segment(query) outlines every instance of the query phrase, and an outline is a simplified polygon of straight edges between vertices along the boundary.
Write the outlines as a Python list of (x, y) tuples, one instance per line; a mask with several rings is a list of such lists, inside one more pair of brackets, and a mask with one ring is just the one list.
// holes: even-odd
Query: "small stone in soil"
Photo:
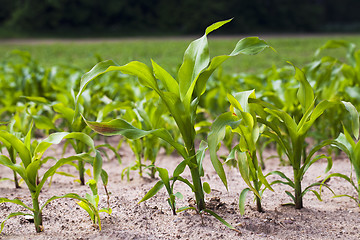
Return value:
[(24, 217), (26, 221), (31, 222), (29, 223), (34, 223), (34, 217), (32, 216), (25, 215)]
[(286, 224), (293, 224), (293, 221), (288, 219), (287, 219), (283, 222)]

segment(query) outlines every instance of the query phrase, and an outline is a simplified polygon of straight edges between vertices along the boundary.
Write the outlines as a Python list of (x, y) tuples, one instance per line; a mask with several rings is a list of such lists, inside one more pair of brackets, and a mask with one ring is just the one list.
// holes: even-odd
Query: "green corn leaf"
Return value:
[(84, 133), (78, 132), (74, 132), (70, 133), (66, 132), (58, 132), (50, 135), (45, 139), (39, 143), (39, 144), (34, 151), (34, 159), (41, 159), (41, 158), (44, 153), (51, 145), (55, 144), (59, 144), (62, 140), (67, 139), (76, 139), (87, 145), (95, 152), (95, 148), (94, 143), (91, 137)]
[(235, 116), (230, 112), (221, 115), (216, 119), (212, 125), (210, 132), (208, 136), (208, 142), (211, 161), (214, 168), (220, 178), (227, 189), (227, 182), (225, 172), (223, 168), (222, 163), (219, 161), (216, 153), (218, 144), (224, 139), (225, 135), (225, 130), (226, 126), (230, 126), (233, 128), (237, 127), (239, 123), (238, 118)]
[(137, 61), (133, 61), (123, 66), (118, 67), (118, 71), (119, 70), (125, 74), (136, 76), (138, 77), (141, 84), (154, 90), (157, 92), (159, 92), (158, 86), (155, 77), (154, 77), (152, 69), (150, 68), (145, 64)]
[(3, 181), (10, 181), (14, 182), (14, 180), (9, 178), (0, 178), (0, 182)]
[[(268, 131), (264, 131), (262, 134), (262, 136), (266, 136), (275, 141), (285, 150), (285, 153), (290, 160), (291, 158), (290, 156), (291, 148), (289, 144), (282, 136), (280, 132), (276, 132), (276, 134), (275, 134), (272, 132)], [(268, 126), (269, 125), (265, 124), (270, 122), (264, 121), (261, 119), (257, 119), (259, 122), (263, 123)]]
[(185, 52), (183, 62), (178, 72), (179, 87), (180, 93), (180, 99), (183, 101), (188, 92), (192, 92), (190, 88), (194, 89), (195, 85), (194, 81), (200, 73), (202, 71), (207, 68), (210, 62), (209, 49), (208, 47), (207, 34), (204, 34), (202, 37), (192, 42), (188, 47)]
[(162, 139), (174, 147), (183, 157), (187, 157), (186, 151), (182, 145), (174, 141), (173, 137), (171, 135), (167, 130), (163, 129), (158, 129), (147, 131), (139, 129), (122, 119), (116, 119), (109, 122), (105, 122), (101, 123), (88, 121), (84, 119), (87, 125), (94, 131), (107, 136), (118, 135), (122, 135), (130, 139), (138, 139), (146, 136), (150, 134), (154, 135)]
[(170, 185), (170, 180), (167, 169), (163, 168), (160, 168), (158, 167), (156, 168), (159, 173), (159, 176), (162, 181), (167, 189), (170, 195), (171, 192)]
[[(274, 110), (266, 108), (265, 111), (269, 113), (273, 116), (284, 122), (287, 129), (292, 140), (296, 139), (298, 135), (297, 132), (297, 125), (293, 118), (287, 113), (281, 110), (278, 110), (274, 109)], [(267, 125), (271, 127), (271, 129), (275, 131), (272, 125)], [(259, 118), (258, 121), (260, 122)], [(277, 130), (277, 125), (276, 128)], [(280, 134), (279, 136), (281, 136)]]
[(359, 182), (360, 178), (360, 143), (358, 142), (355, 147), (354, 152), (353, 159), (351, 159), (351, 162), (354, 168), (354, 170), (356, 174), (357, 181)]
[(98, 182), (100, 176), (102, 172), (102, 165), (103, 161), (100, 153), (97, 149), (96, 152), (93, 165), (93, 176), (95, 181)]
[(186, 167), (188, 161), (186, 160), (183, 161), (179, 164), (178, 165), (175, 169), (173, 173), (173, 177), (177, 177), (178, 176), (182, 173), (183, 173)]
[(189, 186), (190, 190), (191, 189), (194, 193), (195, 191), (193, 184), (190, 183), (190, 181), (180, 176), (175, 177), (171, 178), (171, 180), (175, 180), (180, 181), (184, 183), (188, 186)]
[(189, 210), (192, 210), (197, 211), (197, 209), (195, 207), (185, 206), (186, 207), (182, 207), (178, 208), (176, 212), (178, 213), (181, 212)]
[(36, 186), (36, 183), (38, 171), (40, 168), (41, 164), (40, 160), (36, 160), (31, 163), (31, 165), (30, 163), (26, 169), (26, 177), (29, 182), (34, 186)]
[(205, 91), (206, 89), (206, 83), (207, 81), (215, 70), (224, 62), (231, 57), (228, 55), (220, 55), (222, 56), (217, 56), (211, 59), (209, 66), (201, 72), (193, 83), (189, 88), (186, 94), (186, 102), (189, 102), (191, 98), (194, 89), (196, 89), (196, 93), (199, 98)]
[[(229, 96), (230, 94), (227, 95), (231, 104), (233, 105), (241, 111), (248, 113), (250, 112), (249, 105), (248, 100), (249, 102), (249, 98), (256, 98), (255, 95), (255, 90), (251, 90), (249, 91), (244, 91), (237, 93), (235, 93), (233, 97), (237, 100), (236, 101), (235, 103), (234, 99), (230, 100)], [(237, 101), (238, 104), (236, 104)], [(239, 106), (240, 104), (240, 108)], [(235, 104), (237, 105), (234, 105)]]
[(352, 132), (354, 136), (358, 141), (359, 137), (359, 114), (355, 107), (354, 107), (352, 103), (343, 101), (342, 102), (348, 112), (350, 113), (351, 119), (352, 128)]
[(32, 214), (20, 212), (14, 212), (10, 214), (5, 218), (5, 220), (1, 222), (0, 233), (0, 235), (5, 225), (5, 222), (9, 219), (16, 216), (33, 216)]
[(19, 155), (21, 160), (26, 168), (31, 162), (31, 156), (30, 152), (27, 148), (24, 143), (19, 140), (18, 138), (11, 134), (5, 131), (1, 130), (0, 131), (0, 138), (4, 139), (6, 141), (11, 144), (12, 147), (17, 151)]
[[(270, 175), (277, 175), (281, 177), (282, 178), (287, 180), (287, 182), (281, 182), (288, 185), (292, 187), (293, 188), (295, 188), (295, 186), (294, 182), (290, 179), (283, 173), (279, 171), (272, 171), (268, 173), (267, 176)], [(272, 186), (274, 183), (275, 182), (272, 182)]]
[(221, 21), (214, 23), (206, 28), (205, 35), (207, 35), (213, 31), (221, 27), (227, 23), (231, 21), (232, 21), (232, 17), (231, 19)]
[(257, 54), (261, 52), (265, 49), (269, 47), (269, 46), (266, 42), (262, 40), (257, 37), (248, 37), (243, 39), (242, 39), (236, 44), (235, 48), (231, 54), (229, 55), (231, 56), (235, 56), (239, 54), (252, 55), (253, 55)]
[(206, 212), (213, 216), (223, 224), (229, 228), (231, 229), (235, 229), (236, 230), (233, 226), (226, 221), (214, 212), (208, 209), (204, 209), (201, 211)]
[(322, 181), (324, 182), (328, 179), (333, 177), (337, 177), (342, 178), (351, 184), (356, 188), (356, 184), (355, 186), (351, 178), (343, 174), (339, 173), (333, 173), (329, 175)]
[(274, 190), (268, 182), (262, 172), (261, 168), (259, 166), (257, 169), (257, 175), (259, 179), (261, 182), (262, 183), (266, 186), (265, 187), (274, 192)]
[(25, 96), (21, 97), (27, 100), (27, 101), (39, 103), (45, 104), (49, 104), (49, 102), (46, 98), (42, 97), (32, 97), (28, 96), (24, 97)]
[(115, 63), (111, 61), (105, 61), (98, 64), (91, 70), (82, 77), (81, 83), (80, 90), (76, 98), (76, 103), (84, 90), (88, 83), (94, 79), (98, 76), (104, 73), (117, 70), (122, 72), (125, 74), (133, 75), (138, 77), (141, 84), (145, 86), (153, 89), (163, 100), (175, 120), (184, 139), (185, 143), (188, 147), (192, 144), (195, 136), (195, 130), (189, 132), (189, 126), (193, 125), (190, 119), (189, 111), (186, 111), (177, 94), (170, 92), (163, 92), (158, 88), (156, 80), (153, 74), (151, 69), (144, 64), (139, 62), (131, 62), (123, 66), (115, 66), (114, 67)]
[(102, 170), (101, 173), (101, 178), (104, 186), (107, 186), (108, 184), (108, 175), (106, 171), (104, 170)]
[(309, 190), (315, 194), (319, 201), (322, 201), (321, 195), (316, 191), (314, 190)]
[[(101, 149), (99, 148), (106, 148), (114, 153), (115, 156), (118, 161), (119, 164), (123, 163), (122, 162), (121, 157), (117, 150), (109, 144), (105, 143), (106, 144), (101, 144), (96, 146), (95, 148), (99, 150)], [(106, 152), (105, 150), (104, 152)]]
[(324, 45), (317, 49), (314, 55), (316, 57), (318, 57), (322, 51), (326, 50), (327, 49), (331, 49), (338, 48), (342, 47), (347, 49), (347, 53), (346, 56), (350, 62), (353, 67), (356, 65), (355, 53), (356, 45), (352, 43), (350, 43), (344, 40), (328, 40)]
[(79, 93), (76, 98), (76, 104), (85, 88), (88, 84), (90, 82), (100, 75), (112, 71), (120, 71), (126, 74), (132, 75), (138, 77), (141, 84), (154, 90), (159, 93), (159, 91), (156, 80), (151, 70), (148, 66), (143, 63), (136, 61), (131, 62), (123, 66), (118, 66), (114, 61), (109, 60), (98, 63), (94, 66), (88, 73), (84, 74), (81, 80)]
[(75, 202), (88, 213), (93, 223), (95, 223), (95, 215), (92, 210), (88, 205), (88, 204), (83, 201), (77, 201), (79, 202)]
[(335, 104), (336, 103), (325, 100), (323, 100), (315, 107), (310, 116), (310, 118), (309, 120), (305, 122), (304, 126), (299, 129), (298, 132), (299, 135), (303, 135), (312, 127), (314, 123), (324, 112), (326, 110), (330, 108), (335, 105)]
[(70, 194), (66, 194), (61, 196), (53, 196), (48, 199), (41, 207), (40, 209), (42, 212), (44, 208), (52, 201), (59, 199), (65, 198), (69, 198), (81, 201), (83, 200), (87, 201), (87, 199), (83, 198), (77, 194), (73, 193), (68, 193)]
[[(349, 157), (351, 162), (353, 157), (353, 150), (355, 147), (355, 143), (352, 138), (350, 143), (347, 139), (345, 135), (346, 134), (340, 133), (338, 137), (337, 137), (332, 145), (335, 146), (346, 153)], [(346, 132), (345, 128), (344, 129)]]
[(196, 153), (197, 164), (199, 169), (199, 174), (202, 178), (204, 176), (204, 172), (202, 163), (204, 158), (205, 158), (205, 153), (208, 148), (208, 146), (206, 142), (202, 140), (199, 147), (198, 151)]
[[(305, 196), (306, 193), (313, 190), (311, 190), (312, 187), (323, 186), (327, 186), (327, 185), (320, 182), (316, 182), (306, 187), (301, 194), (302, 197)], [(320, 198), (318, 199), (321, 201), (322, 201), (321, 197), (320, 197), (320, 194), (317, 194), (313, 193), (317, 196), (319, 196)]]
[(315, 105), (315, 99), (311, 105), (304, 114), (303, 112), (303, 114), (297, 126), (297, 130), (299, 133), (299, 131), (309, 119), (310, 115), (312, 114), (314, 109), (313, 109)]
[(245, 207), (246, 197), (248, 192), (251, 191), (250, 188), (246, 188), (242, 190), (239, 197), (239, 210), (241, 215), (244, 215), (245, 211)]
[(244, 152), (239, 152), (237, 153), (238, 163), (238, 168), (241, 175), (244, 181), (248, 186), (253, 193), (261, 199), (260, 193), (259, 193), (257, 189), (256, 189), (252, 186), (251, 181), (249, 165), (248, 163), (252, 160), (248, 161), (247, 156), (248, 155)]
[(81, 79), (80, 85), (80, 89), (78, 94), (76, 97), (76, 103), (77, 103), (81, 95), (88, 83), (100, 75), (107, 72), (117, 70), (114, 66), (118, 65), (117, 64), (111, 60), (107, 60), (99, 63), (94, 66), (90, 71), (83, 75), (83, 76)]
[(191, 112), (190, 110), (186, 111), (186, 109), (184, 105), (178, 96), (170, 92), (163, 92), (160, 96), (174, 119), (176, 123), (183, 138), (185, 144), (188, 149), (192, 147), (195, 137), (196, 132), (194, 128), (192, 127), (195, 125), (194, 120), (191, 119)]
[(155, 62), (152, 60), (151, 59), (155, 77), (160, 80), (168, 91), (175, 94), (178, 97), (180, 97), (179, 89), (179, 85), (177, 81), (166, 71), (160, 66)]
[(47, 117), (40, 115), (33, 115), (32, 118), (34, 121), (36, 128), (40, 129), (49, 130), (55, 130), (57, 129), (53, 122)]
[(231, 20), (227, 20), (215, 24), (207, 28), (205, 35), (201, 38), (191, 43), (185, 53), (184, 57), (184, 61), (180, 69), (178, 74), (180, 90), (180, 97), (184, 104), (186, 109), (189, 109), (189, 105), (196, 85), (198, 98), (204, 93), (206, 82), (212, 73), (226, 60), (231, 57), (241, 54), (245, 54), (250, 55), (259, 53), (268, 46), (265, 42), (255, 37), (251, 38), (246, 38), (239, 41), (233, 51), (230, 55), (216, 56), (210, 62), (208, 46), (206, 35)]
[(237, 99), (232, 95), (229, 93), (227, 93), (227, 97), (230, 103), (235, 109), (235, 110), (239, 110), (236, 112), (239, 113), (241, 111), (243, 111), (243, 109), (241, 105)]
[(343, 195), (334, 195), (333, 198), (346, 197), (347, 197), (355, 201), (358, 205), (359, 207), (359, 199), (356, 198), (350, 195), (346, 194), (341, 194)]
[(51, 167), (45, 172), (39, 184), (37, 185), (36, 190), (36, 196), (39, 196), (41, 190), (43, 186), (48, 178), (55, 174), (57, 169), (66, 164), (73, 161), (83, 160), (82, 157), (84, 155), (86, 156), (87, 154), (79, 154), (77, 155), (65, 158), (63, 158), (59, 160)]
[(317, 161), (321, 159), (327, 159), (328, 164), (325, 170), (325, 173), (329, 171), (332, 167), (332, 160), (331, 156), (327, 156), (323, 154), (321, 155), (319, 155), (314, 158), (313, 159), (313, 155), (317, 152), (322, 148), (326, 146), (332, 145), (336, 145), (337, 144), (336, 141), (332, 140), (326, 140), (314, 146), (308, 154), (301, 168), (300, 172), (303, 172), (304, 175), (305, 173), (310, 166)]
[(23, 180), (24, 178), (24, 180), (28, 186), (31, 191), (35, 191), (36, 189), (35, 185), (34, 185), (28, 181), (26, 173), (26, 169), (21, 165), (17, 164), (14, 164), (7, 156), (1, 155), (0, 156), (0, 164), (4, 165), (4, 166), (8, 167), (20, 175)]
[(158, 181), (145, 195), (139, 202), (140, 203), (145, 201), (149, 199), (155, 195), (164, 185), (164, 182), (162, 181)]
[(231, 54), (227, 55), (217, 56), (212, 59), (208, 68), (202, 71), (197, 78), (190, 87), (186, 95), (186, 101), (184, 100), (186, 106), (186, 102), (188, 102), (192, 95), (194, 87), (196, 86), (197, 92), (197, 96), (200, 97), (204, 92), (206, 87), (206, 83), (209, 78), (214, 71), (225, 61), (229, 58), (242, 54), (251, 55), (259, 53), (266, 48), (269, 47), (264, 41), (256, 37), (245, 38), (240, 40)]
[(70, 123), (72, 123), (75, 113), (76, 112), (72, 109), (68, 107), (63, 103), (58, 103), (53, 105), (52, 104), (52, 109), (53, 108), (55, 112), (59, 113)]
[(314, 94), (313, 90), (311, 86), (307, 80), (305, 75), (303, 71), (302, 71), (291, 63), (289, 62), (287, 63), (291, 64), (294, 67), (295, 71), (295, 78), (300, 84), (300, 88), (299, 88), (297, 96), (300, 103), (301, 104), (303, 113), (305, 113), (311, 105), (313, 102), (315, 98), (314, 99)]
[(211, 192), (211, 188), (209, 184), (210, 183), (204, 182), (203, 184), (203, 188), (205, 192), (205, 193), (210, 194)]
[(285, 192), (293, 201), (294, 202), (295, 202), (295, 198), (293, 194), (288, 191), (285, 191)]
[(33, 212), (34, 210), (35, 209), (31, 208), (22, 202), (21, 200), (17, 199), (16, 199), (0, 198), (0, 203), (5, 203), (5, 202), (9, 203), (13, 203), (21, 206)]
[(31, 152), (31, 142), (32, 134), (33, 124), (31, 121), (30, 127), (25, 137), (24, 142), (25, 145), (30, 152)]
[[(96, 219), (99, 227), (99, 230), (101, 230), (101, 222), (99, 212), (96, 206), (91, 203), (90, 201), (85, 198), (82, 197), (77, 194), (73, 193), (69, 193), (61, 196), (54, 196), (48, 199), (41, 207), (41, 211), (42, 211), (44, 207), (52, 201), (57, 199), (68, 198), (77, 200), (84, 203), (78, 206), (80, 206), (89, 213), (90, 216), (94, 223)], [(90, 210), (90, 214), (89, 212)]]
[(76, 178), (76, 176), (67, 172), (57, 171), (56, 170), (56, 174), (63, 176), (69, 177)]

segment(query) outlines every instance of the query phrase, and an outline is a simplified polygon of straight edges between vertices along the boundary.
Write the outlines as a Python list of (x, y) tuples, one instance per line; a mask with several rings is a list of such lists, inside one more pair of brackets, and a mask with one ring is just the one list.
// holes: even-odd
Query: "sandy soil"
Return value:
[[(168, 196), (163, 188), (157, 195), (144, 203), (137, 203), (157, 181), (146, 177), (140, 178), (136, 172), (132, 172), (130, 182), (121, 179), (121, 171), (133, 161), (134, 157), (129, 148), (124, 146), (120, 152), (123, 157), (123, 164), (119, 165), (115, 159), (104, 162), (104, 168), (108, 173), (110, 177), (108, 188), (111, 193), (110, 204), (113, 210), (111, 216), (101, 212), (102, 224), (102, 231), (93, 226), (87, 213), (72, 200), (68, 199), (60, 199), (52, 202), (43, 210), (44, 225), (45, 231), (41, 233), (36, 233), (33, 224), (21, 216), (13, 218), (7, 221), (0, 239), (122, 239), (259, 239), (360, 239), (360, 212), (355, 202), (347, 198), (331, 198), (331, 194), (327, 189), (323, 193), (324, 201), (320, 202), (311, 192), (304, 197), (304, 209), (297, 210), (290, 206), (281, 205), (291, 201), (284, 191), (290, 189), (283, 185), (274, 186), (275, 192), (265, 191), (263, 198), (264, 214), (256, 211), (252, 196), (248, 195), (246, 211), (244, 216), (240, 215), (238, 209), (238, 198), (241, 191), (246, 186), (237, 170), (226, 167), (229, 184), (229, 191), (227, 191), (215, 173), (207, 156), (204, 163), (205, 173), (204, 181), (210, 182), (212, 192), (206, 196), (208, 205), (217, 213), (238, 229), (239, 232), (229, 229), (213, 217), (208, 215), (201, 217), (192, 211), (182, 212), (175, 216), (171, 212), (166, 200)], [(72, 178), (55, 175), (51, 187), (46, 186), (40, 196), (42, 202), (54, 195), (59, 195), (74, 192), (84, 196), (90, 189), (86, 186), (80, 186)], [(14, 189), (12, 181), (1, 181), (0, 185), (1, 197), (18, 198), (30, 204), (31, 200), (28, 191), (24, 186), (20, 189)], [(318, 162), (310, 168), (303, 181), (303, 186), (320, 180), (327, 162)], [(175, 155), (167, 156), (161, 153), (158, 160), (158, 166), (167, 167), (170, 172), (182, 160)], [(328, 183), (336, 193), (355, 194), (354, 190), (344, 181), (334, 178)], [(178, 183), (175, 188), (184, 195), (184, 199), (176, 201), (178, 207), (187, 206), (194, 196), (184, 184)], [(339, 172), (350, 175), (350, 165), (346, 157), (335, 159), (332, 172)], [(279, 169), (291, 177), (291, 168), (287, 166), (280, 166), (277, 159), (267, 159), (265, 172)], [(14, 204), (0, 203), (0, 220), (4, 219), (9, 213), (24, 210)], [(0, 177), (11, 177), (12, 173), (4, 167), (0, 165)], [(106, 198), (102, 189), (100, 207), (106, 207)], [(76, 174), (74, 167), (64, 167), (60, 170)], [(184, 177), (190, 177), (189, 172), (185, 172)], [(49, 152), (61, 149), (53, 147)]]

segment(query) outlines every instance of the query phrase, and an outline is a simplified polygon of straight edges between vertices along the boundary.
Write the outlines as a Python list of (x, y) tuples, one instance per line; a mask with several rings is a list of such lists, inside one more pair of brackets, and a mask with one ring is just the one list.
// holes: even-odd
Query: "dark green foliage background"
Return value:
[(0, 0), (0, 35), (5, 36), (27, 36), (32, 34), (48, 36), (58, 35), (65, 36), (103, 36), (188, 34), (199, 33), (207, 26), (216, 21), (233, 17), (234, 21), (222, 30), (222, 34), (258, 32), (351, 32), (360, 31), (360, 15), (358, 11), (360, 7), (360, 1), (356, 0), (296, 0), (292, 1), (286, 0), (229, 0), (225, 1), (211, 0), (196, 1), (192, 0), (173, 1), (167, 0), (105, 0), (101, 1), (95, 0)]

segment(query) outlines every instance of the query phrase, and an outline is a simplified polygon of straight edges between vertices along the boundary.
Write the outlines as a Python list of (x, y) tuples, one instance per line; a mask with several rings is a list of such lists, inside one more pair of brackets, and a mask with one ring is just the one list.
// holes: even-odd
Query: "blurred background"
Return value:
[(0, 38), (16, 37), (81, 37), (158, 36), (194, 34), (202, 33), (206, 26), (214, 22), (234, 17), (233, 22), (222, 29), (221, 34), (266, 33), (307, 33), (360, 32), (360, 0), (296, 0), (292, 1), (286, 0), (229, 0), (225, 1), (213, 0), (196, 1), (192, 0), (173, 1), (165, 0), (108, 0), (104, 1), (94, 0), (0, 0)]

